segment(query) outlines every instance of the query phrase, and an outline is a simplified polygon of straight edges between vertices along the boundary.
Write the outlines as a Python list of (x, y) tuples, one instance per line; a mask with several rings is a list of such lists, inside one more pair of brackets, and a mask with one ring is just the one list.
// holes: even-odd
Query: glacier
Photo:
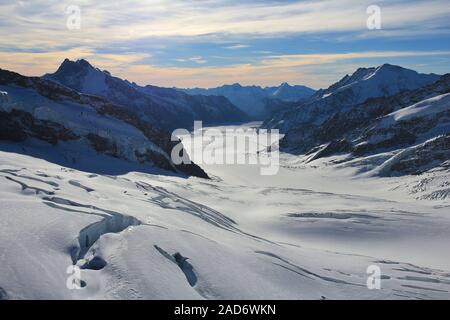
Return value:
[[(418, 181), (412, 176), (383, 178), (357, 175), (354, 168), (301, 163), (296, 156), (282, 152), (280, 173), (275, 176), (260, 176), (258, 167), (246, 165), (204, 165), (211, 180), (173, 175), (130, 168), (129, 172), (111, 175), (104, 167), (126, 165), (124, 160), (95, 155), (90, 158), (90, 169), (75, 169), (28, 155), (37, 152), (63, 154), (68, 150), (57, 146), (1, 142), (0, 161), (0, 244), (1, 269), (0, 282), (2, 299), (437, 299), (448, 299), (450, 290), (450, 275), (448, 199), (418, 201), (401, 186)], [(367, 289), (367, 268), (372, 265), (379, 266), (382, 273), (381, 290)], [(67, 288), (68, 268), (74, 265), (81, 268), (82, 289), (72, 290)], [(224, 148), (218, 144), (213, 148)]]

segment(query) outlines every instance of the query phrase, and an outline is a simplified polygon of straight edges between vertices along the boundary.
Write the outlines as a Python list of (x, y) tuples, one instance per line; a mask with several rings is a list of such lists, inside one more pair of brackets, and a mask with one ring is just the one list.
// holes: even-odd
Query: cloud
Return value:
[(73, 59), (86, 58), (97, 67), (108, 70), (116, 75), (144, 85), (153, 84), (164, 86), (193, 87), (198, 86), (209, 87), (238, 82), (245, 84), (273, 85), (288, 81), (292, 83), (306, 84), (316, 88), (326, 87), (347, 73), (353, 73), (358, 66), (367, 65), (371, 66), (370, 59), (387, 59), (403, 57), (446, 57), (450, 56), (450, 51), (376, 51), (341, 53), (306, 54), (276, 55), (266, 56), (253, 63), (246, 63), (221, 66), (201, 66), (205, 62), (201, 56), (195, 56), (182, 60), (198, 63), (200, 66), (179, 66), (163, 67), (143, 62), (150, 57), (148, 55), (131, 53), (125, 54), (99, 54), (88, 49), (82, 48), (65, 51), (57, 51), (37, 53), (26, 53), (0, 52), (1, 67), (20, 72), (27, 75), (39, 75), (56, 70), (60, 62), (66, 57)]
[(342, 60), (364, 59), (379, 58), (410, 57), (439, 56), (443, 56), (450, 55), (450, 51), (368, 51), (366, 52), (334, 53), (318, 54), (302, 54), (282, 55), (268, 56), (261, 61), (261, 65), (266, 65), (275, 68), (281, 68), (296, 67), (308, 65), (316, 65), (333, 63)]
[(249, 63), (220, 66), (162, 67), (156, 65), (136, 63), (120, 70), (114, 68), (109, 70), (121, 77), (129, 79), (141, 84), (156, 84), (162, 86), (171, 87), (175, 86), (180, 87), (213, 87), (228, 83), (234, 83), (238, 82), (247, 85), (257, 84), (262, 85), (270, 85), (279, 84), (286, 81), (291, 83), (306, 84), (316, 88), (327, 87), (347, 73), (351, 73), (361, 66), (373, 66), (370, 59), (387, 59), (403, 57), (414, 57), (441, 56), (446, 57), (450, 56), (450, 51), (372, 51), (370, 52), (336, 53), (316, 54), (304, 54), (269, 56), (265, 57), (254, 63)]
[(185, 58), (178, 58), (174, 60), (181, 63), (192, 62), (199, 64), (204, 64), (208, 61), (201, 56), (193, 56), (195, 57)]
[[(269, 35), (292, 34), (308, 34), (336, 32), (356, 32), (367, 37), (378, 36), (376, 31), (367, 30), (366, 25), (367, 14), (365, 9), (372, 4), (373, 0), (355, 0), (287, 1), (283, 2), (255, 1), (204, 0), (200, 1), (172, 0), (128, 0), (112, 2), (102, 1), (80, 1), (81, 17), (81, 30), (67, 30), (66, 25), (67, 16), (65, 10), (67, 6), (64, 2), (36, 0), (31, 2), (19, 2), (9, 1), (1, 4), (0, 20), (2, 25), (0, 32), (3, 47), (30, 48), (55, 48), (79, 46), (97, 47), (119, 42), (126, 42), (131, 40), (164, 37), (195, 37), (209, 35), (242, 35), (246, 37), (260, 37)], [(444, 27), (448, 35), (450, 8), (447, 0), (409, 1), (393, 1), (381, 0), (376, 3), (381, 7), (383, 29), (401, 34), (413, 34), (417, 31), (430, 34)]]
[[(0, 0), (0, 67), (31, 75), (38, 75), (55, 70), (64, 58), (76, 59), (84, 57), (96, 65), (122, 77), (144, 84), (150, 83), (169, 86), (212, 86), (233, 82), (268, 85), (287, 81), (308, 84), (315, 87), (326, 86), (344, 72), (353, 72), (356, 59), (361, 64), (374, 60), (413, 57), (449, 56), (447, 51), (392, 51), (387, 50), (339, 53), (295, 54), (282, 54), (276, 55), (268, 50), (291, 53), (294, 49), (283, 50), (283, 40), (290, 36), (309, 35), (319, 42), (333, 33), (333, 43), (358, 41), (373, 38), (391, 38), (411, 36), (450, 35), (450, 29), (448, 0), (409, 1), (401, 0), (377, 0), (381, 9), (383, 30), (367, 30), (366, 25), (367, 14), (366, 9), (374, 0), (259, 1), (251, 0), (146, 0), (98, 1), (82, 0), (78, 1), (81, 11), (81, 30), (68, 30), (66, 26), (68, 2), (54, 0), (10, 1)], [(265, 48), (251, 41), (272, 37), (280, 41), (280, 46)], [(179, 57), (173, 55), (181, 46), (191, 56)], [(249, 42), (254, 51), (245, 58), (239, 49), (250, 47)], [(189, 45), (200, 40), (204, 46)], [(165, 67), (172, 62), (177, 62), (176, 66)], [(326, 51), (333, 51), (332, 45)]]
[(198, 56), (194, 56), (196, 57), (192, 57), (188, 59), (189, 61), (194, 62), (198, 64), (203, 64), (207, 62), (208, 61), (203, 58), (204, 57)]
[(170, 87), (174, 86), (181, 87), (213, 87), (228, 83), (234, 83), (238, 82), (245, 85), (272, 85), (287, 82), (302, 84), (306, 84), (315, 88), (326, 87), (339, 79), (345, 74), (354, 72), (361, 65), (372, 66), (370, 59), (387, 59), (405, 57), (450, 56), (450, 51), (369, 51), (367, 52), (312, 54), (302, 54), (267, 56), (253, 63), (238, 64), (222, 66), (176, 67), (162, 67), (151, 65), (135, 64), (123, 73), (138, 83), (145, 84), (151, 83)]
[(226, 49), (234, 50), (239, 49), (248, 48), (249, 46), (250, 45), (240, 44), (235, 44), (237, 45), (233, 45), (224, 47)]

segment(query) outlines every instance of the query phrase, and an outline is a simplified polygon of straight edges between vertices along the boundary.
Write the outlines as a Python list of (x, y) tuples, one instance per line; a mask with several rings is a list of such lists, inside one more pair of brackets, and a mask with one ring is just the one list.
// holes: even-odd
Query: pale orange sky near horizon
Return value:
[[(14, 55), (14, 60), (7, 57), (10, 53), (0, 52), (1, 67), (29, 76), (41, 76), (47, 73), (54, 73), (65, 58), (76, 60), (80, 58), (85, 58), (97, 68), (111, 72), (115, 76), (143, 85), (152, 84), (168, 87), (213, 87), (225, 84), (239, 83), (243, 85), (256, 85), (265, 86), (278, 85), (284, 82), (307, 85), (316, 89), (327, 86), (322, 86), (327, 81), (318, 76), (308, 73), (321, 68), (327, 68), (328, 64), (352, 59), (375, 58), (385, 58), (423, 55), (428, 56), (450, 54), (450, 52), (366, 52), (338, 54), (318, 54), (271, 57), (255, 65), (249, 64), (235, 65), (220, 67), (192, 67), (188, 68), (172, 67), (160, 67), (144, 64), (133, 64), (144, 56), (138, 54), (120, 55), (97, 55), (93, 53), (76, 50), (59, 52), (43, 53), (23, 53)], [(347, 63), (336, 76), (340, 77), (353, 72), (362, 65)], [(265, 80), (255, 83), (254, 78)], [(33, 60), (34, 64), (28, 64), (27, 60)], [(337, 77), (328, 84), (338, 80)], [(6, 60), (6, 67), (2, 66)], [(303, 68), (303, 72), (297, 68)], [(330, 74), (326, 74), (327, 79)]]

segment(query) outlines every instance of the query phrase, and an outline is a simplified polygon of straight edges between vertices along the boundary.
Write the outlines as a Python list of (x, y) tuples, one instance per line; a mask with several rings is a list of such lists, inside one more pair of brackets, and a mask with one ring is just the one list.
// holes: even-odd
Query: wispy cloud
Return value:
[(194, 56), (196, 57), (192, 57), (187, 60), (194, 62), (198, 64), (203, 64), (207, 62), (208, 61), (203, 58), (204, 57), (198, 56)]
[(435, 52), (431, 51), (372, 51), (368, 52), (311, 54), (268, 56), (254, 63), (223, 66), (181, 67), (160, 67), (153, 65), (142, 65), (136, 64), (126, 70), (126, 74), (142, 84), (157, 82), (161, 85), (168, 86), (191, 87), (199, 86), (212, 87), (228, 83), (234, 83), (238, 82), (249, 85), (255, 84), (255, 79), (258, 79), (257, 84), (264, 85), (271, 85), (284, 82), (299, 83), (307, 84), (316, 88), (326, 87), (347, 73), (353, 73), (358, 66), (375, 66), (370, 63), (370, 59), (384, 59), (404, 57), (449, 56), (450, 51)]
[[(99, 1), (80, 1), (81, 15), (81, 30), (67, 30), (66, 25), (67, 16), (65, 12), (67, 2), (36, 0), (31, 2), (9, 1), (1, 4), (0, 18), (2, 25), (0, 32), (3, 46), (24, 48), (73, 46), (78, 45), (103, 45), (107, 43), (152, 37), (192, 37), (215, 34), (240, 34), (248, 36), (263, 36), (278, 34), (336, 32), (352, 31), (369, 36), (376, 36), (376, 32), (368, 31), (366, 27), (366, 7), (373, 4), (373, 0), (340, 0), (270, 2), (210, 0), (201, 1), (161, 0), (150, 0), (146, 1), (130, 0), (113, 2)], [(400, 34), (413, 33), (418, 30), (431, 33), (445, 25), (448, 32), (450, 9), (447, 0), (409, 1), (390, 1), (382, 0), (376, 2), (382, 9), (383, 28)], [(442, 21), (437, 26), (432, 24), (437, 21)], [(424, 23), (430, 27), (424, 29)]]
[(198, 64), (204, 64), (208, 61), (201, 56), (193, 56), (195, 57), (183, 58), (178, 58), (174, 60), (181, 63), (185, 63), (192, 62)]
[[(384, 59), (404, 57), (449, 56), (450, 51), (376, 51), (341, 53), (309, 54), (300, 54), (267, 56), (253, 63), (226, 65), (228, 66), (179, 66), (163, 67), (152, 64), (142, 63), (148, 56), (137, 54), (116, 55), (106, 54), (97, 54), (87, 49), (76, 49), (68, 51), (59, 51), (44, 53), (22, 53), (0, 52), (0, 59), (13, 69), (26, 74), (38, 75), (55, 70), (64, 57), (75, 58), (83, 57), (88, 59), (99, 68), (107, 69), (117, 76), (135, 81), (142, 84), (155, 84), (166, 86), (192, 87), (197, 86), (209, 87), (229, 83), (255, 84), (255, 78), (260, 85), (270, 85), (287, 81), (294, 83), (305, 83), (316, 88), (325, 87), (337, 80), (344, 74), (353, 72), (357, 66), (370, 64), (370, 59)], [(182, 60), (203, 64), (203, 58), (199, 56)]]
[(223, 47), (226, 49), (234, 50), (248, 48), (249, 46), (250, 45), (240, 44), (236, 44), (234, 45)]
[(303, 54), (281, 55), (269, 56), (260, 62), (263, 65), (267, 65), (273, 67), (281, 67), (285, 68), (290, 67), (296, 67), (308, 65), (316, 65), (333, 63), (343, 60), (345, 60), (379, 58), (406, 57), (435, 56), (450, 55), (450, 51), (368, 51), (366, 52), (333, 53), (319, 54)]

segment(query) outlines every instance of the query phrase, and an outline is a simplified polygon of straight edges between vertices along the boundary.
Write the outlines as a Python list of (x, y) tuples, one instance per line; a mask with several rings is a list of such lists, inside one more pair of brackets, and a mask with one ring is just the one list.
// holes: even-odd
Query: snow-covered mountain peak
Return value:
[(93, 66), (85, 59), (81, 59), (74, 61), (67, 59), (66, 58), (54, 74), (47, 74), (42, 78), (53, 80), (81, 92), (101, 96), (107, 89), (107, 83), (106, 85), (107, 78), (111, 78), (110, 72), (105, 72)]
[[(237, 83), (232, 83), (234, 84), (228, 85), (228, 86), (233, 89), (240, 89), (242, 88), (241, 84)], [(227, 85), (226, 85), (223, 87), (227, 87)]]
[(439, 76), (432, 74), (427, 75), (425, 74), (419, 74), (418, 72), (398, 66), (389, 64), (383, 64), (374, 70), (362, 80), (368, 80), (374, 78), (379, 78), (379, 80), (384, 80), (388, 78), (402, 78), (409, 81), (417, 81), (421, 76), (438, 78)]
[(86, 60), (84, 59), (77, 59), (75, 63), (83, 67), (92, 68), (94, 67)]
[(380, 66), (373, 71), (372, 75), (367, 76), (363, 81), (373, 81), (374, 85), (381, 89), (386, 90), (389, 96), (403, 90), (413, 90), (438, 80), (440, 76), (435, 74), (422, 74), (415, 71), (398, 66), (387, 64)]
[(94, 72), (103, 72), (91, 65), (87, 60), (83, 59), (79, 59), (75, 61), (66, 58), (62, 63), (56, 72), (56, 73), (63, 74), (77, 74), (81, 72), (93, 71)]
[(438, 80), (440, 76), (435, 74), (422, 74), (415, 71), (398, 66), (389, 64), (384, 64), (378, 67), (362, 68), (358, 68), (351, 76), (347, 75), (327, 89), (318, 91), (315, 98), (318, 99), (328, 98), (338, 93), (345, 93), (345, 97), (352, 96), (351, 103), (360, 103), (372, 97), (386, 96), (393, 95), (404, 90), (413, 90)]

